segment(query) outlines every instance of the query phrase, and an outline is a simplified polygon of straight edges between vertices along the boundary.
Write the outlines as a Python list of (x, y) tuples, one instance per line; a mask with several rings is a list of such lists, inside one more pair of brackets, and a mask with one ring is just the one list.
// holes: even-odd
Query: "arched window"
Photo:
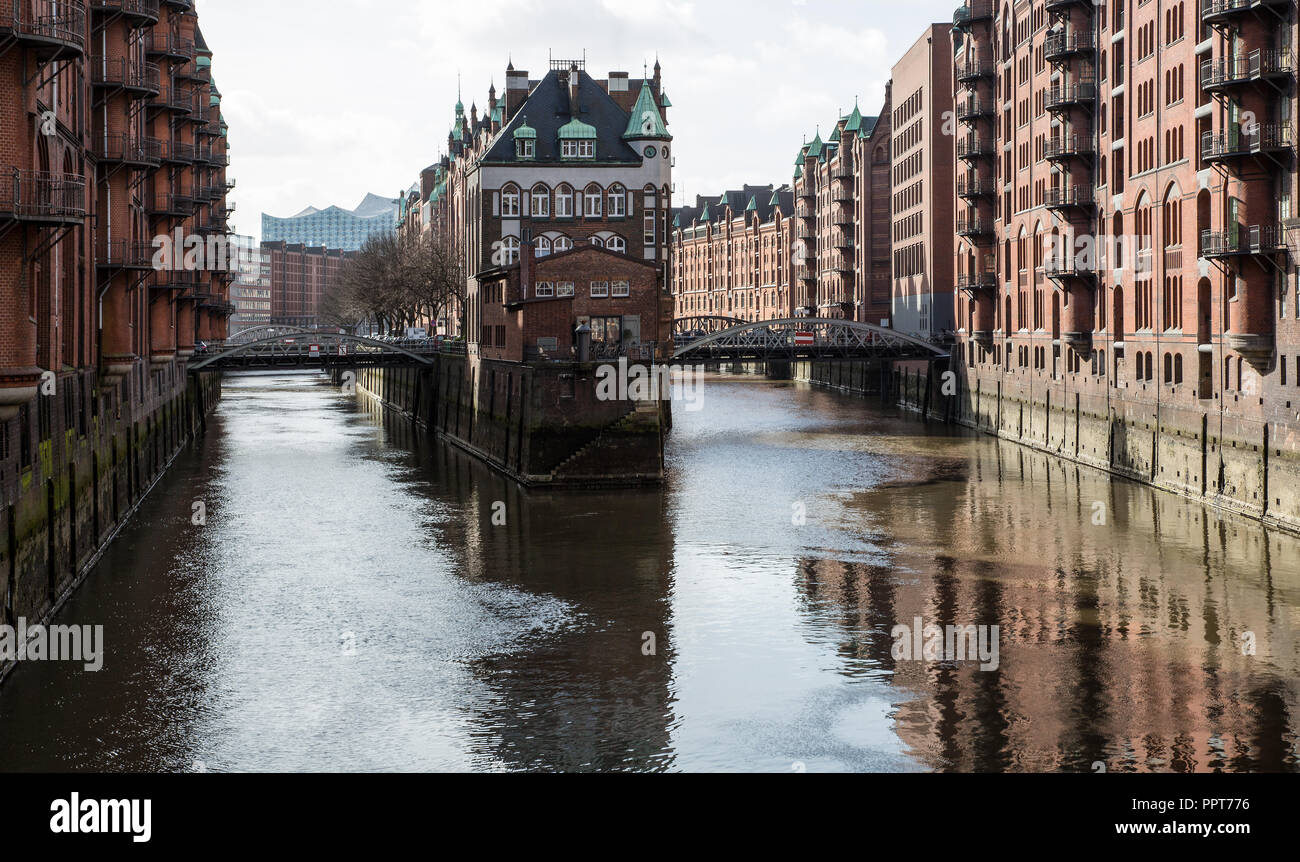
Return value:
[(602, 214), (602, 200), (603, 196), (601, 188), (593, 183), (586, 187), (584, 191), (584, 215), (589, 218), (599, 218)]
[(567, 184), (562, 184), (556, 189), (555, 204), (555, 215), (559, 218), (572, 218), (574, 214), (573, 209), (573, 189)]
[(501, 213), (502, 217), (518, 217), (520, 214), (520, 191), (518, 187), (513, 184), (508, 184), (502, 188), (501, 203)]
[(550, 216), (550, 190), (545, 184), (537, 184), (532, 188), (531, 195), (531, 209), (533, 217), (545, 218)]
[(499, 260), (492, 261), (501, 266), (508, 266), (519, 261), (520, 249), (520, 240), (516, 237), (505, 237), (500, 242), (500, 253)]
[(605, 248), (605, 242), (603, 238), (599, 236), (592, 236), (590, 239), (591, 246), (598, 248)]
[(606, 244), (606, 249), (622, 254), (626, 254), (626, 240), (621, 236), (616, 235), (609, 238)]
[(557, 253), (569, 250), (573, 248), (573, 242), (568, 236), (561, 236), (554, 239), (553, 244), (553, 250)]
[(535, 253), (537, 257), (544, 257), (550, 255), (552, 251), (552, 241), (547, 237), (543, 236), (536, 239), (536, 249)]
[(608, 190), (608, 203), (607, 212), (610, 218), (626, 216), (626, 188), (620, 184), (615, 184)]

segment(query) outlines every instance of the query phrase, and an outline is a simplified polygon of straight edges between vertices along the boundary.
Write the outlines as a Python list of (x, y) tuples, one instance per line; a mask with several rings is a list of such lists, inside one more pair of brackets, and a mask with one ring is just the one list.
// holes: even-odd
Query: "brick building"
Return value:
[(723, 316), (746, 320), (778, 319), (794, 316), (794, 278), (790, 255), (795, 227), (793, 190), (789, 187), (747, 186), (712, 197), (698, 196), (695, 205), (673, 210), (671, 262), (673, 317)]
[(954, 102), (950, 25), (931, 23), (893, 68), (892, 227), (892, 317), (894, 329), (932, 339), (953, 330), (954, 287), (953, 268), (953, 120)]
[[(192, 353), (196, 339), (211, 341), (225, 338), (231, 270), (222, 253), (227, 215), (227, 130), (220, 113), (220, 95), (212, 81), (212, 60), (190, 0), (96, 0), (88, 10), (81, 0), (16, 0), (0, 4), (0, 218), (0, 417), (10, 419), (37, 396), (37, 382), (46, 370), (96, 386), (134, 376), (136, 388), (144, 388), (144, 376)], [(195, 238), (214, 255), (187, 260), (177, 253), (168, 269), (158, 270), (154, 237)]]
[[(959, 226), (978, 220), (981, 231), (964, 234), (955, 258), (961, 290), (956, 305), (960, 348), (970, 388), (1027, 403), (1071, 404), (1083, 417), (1102, 417), (1119, 426), (1109, 444), (1088, 442), (1086, 421), (1079, 454), (1189, 492), (1219, 497), (1255, 512), (1289, 505), (1283, 493), (1262, 495), (1239, 453), (1289, 441), (1300, 403), (1300, 304), (1296, 304), (1297, 268), (1290, 250), (1297, 224), (1292, 204), (1295, 184), (1296, 8), (1291, 0), (1112, 1), (1103, 6), (1077, 0), (1003, 3), (971, 1), (954, 18), (955, 84), (961, 87), (958, 104), (993, 99), (993, 107), (962, 117), (966, 128), (958, 145)], [(1285, 450), (1273, 447), (1273, 468), (1283, 463)], [(1273, 513), (1300, 522), (1300, 512)]]
[[(594, 79), (585, 70), (585, 60), (552, 60), (549, 71), (538, 80), (509, 65), (503, 95), (490, 88), (484, 112), (457, 101), (446, 157), (425, 170), (407, 198), (400, 224), (402, 230), (436, 230), (456, 248), (467, 276), (463, 320), (469, 355), (501, 354), (496, 338), (507, 293), (500, 287), (512, 278), (517, 281), (522, 248), (530, 245), (539, 263), (556, 281), (592, 289), (586, 268), (609, 255), (558, 255), (586, 247), (626, 257), (653, 270), (653, 284), (631, 274), (615, 279), (654, 292), (654, 314), (647, 318), (649, 306), (641, 296), (608, 297), (603, 305), (607, 315), (623, 317), (617, 328), (626, 349), (652, 342), (663, 343), (669, 309), (666, 297), (672, 154), (672, 137), (667, 128), (667, 110), (671, 105), (661, 86), (661, 69), (656, 62), (653, 77), (636, 83), (624, 72), (611, 72), (606, 79)], [(523, 313), (518, 332), (533, 333), (527, 314), (553, 314), (559, 302), (529, 303), (509, 313)], [(547, 342), (524, 344), (510, 356), (553, 354)], [(577, 268), (570, 278), (560, 278), (544, 259), (550, 256)], [(570, 303), (576, 325), (581, 303)]]
[(797, 153), (793, 186), (746, 186), (714, 196), (698, 196), (694, 205), (674, 209), (671, 284), (675, 316), (726, 316), (749, 320), (814, 316), (857, 320), (888, 326), (891, 312), (890, 253), (891, 140), (890, 87), (880, 117), (864, 116), (858, 107), (837, 121), (825, 142), (819, 133)]
[(320, 317), (320, 304), (324, 295), (341, 277), (343, 265), (355, 252), (274, 241), (260, 244), (267, 271), (267, 278), (270, 294), (270, 324), (314, 328), (324, 324)]

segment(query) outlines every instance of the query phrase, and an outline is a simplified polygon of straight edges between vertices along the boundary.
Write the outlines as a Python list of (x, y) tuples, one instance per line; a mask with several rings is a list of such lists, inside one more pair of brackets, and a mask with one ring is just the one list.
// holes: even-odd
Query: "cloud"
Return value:
[(260, 213), (291, 214), (310, 204), (353, 206), (369, 191), (393, 197), (445, 151), (460, 74), (465, 105), (485, 109), (490, 81), (502, 92), (507, 60), (540, 78), (550, 59), (586, 56), (594, 76), (620, 69), (638, 75), (659, 57), (673, 107), (668, 114), (676, 141), (678, 194), (714, 194), (728, 186), (790, 182), (797, 147), (820, 124), (823, 132), (860, 97), (863, 113), (877, 114), (891, 66), (932, 21), (949, 21), (957, 0), (913, 0), (905, 4), (875, 0), (581, 0), (476, 0), (472, 3), (398, 3), (385, 0), (210, 0), (199, 5), (200, 23), (212, 50), (232, 145), (231, 175), (239, 179), (235, 195), (245, 233), (257, 233)]

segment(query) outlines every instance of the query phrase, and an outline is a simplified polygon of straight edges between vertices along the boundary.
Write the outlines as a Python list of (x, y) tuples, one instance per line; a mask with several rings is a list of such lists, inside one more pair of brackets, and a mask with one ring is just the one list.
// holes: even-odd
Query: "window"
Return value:
[(552, 282), (538, 282), (536, 286), (535, 293), (536, 297), (549, 297), (554, 296), (554, 288)]
[(592, 281), (590, 287), (590, 294), (592, 298), (605, 298), (609, 296), (609, 282), (603, 281)]
[(608, 195), (608, 216), (612, 218), (620, 218), (625, 216), (626, 212), (626, 190), (621, 184), (616, 184), (610, 188)]
[(536, 249), (535, 253), (537, 257), (544, 257), (550, 255), (552, 251), (552, 242), (548, 237), (542, 236), (537, 239), (536, 244)]
[(603, 196), (600, 188), (594, 184), (588, 186), (584, 192), (584, 215), (589, 218), (599, 218), (602, 214), (602, 200)]
[(569, 139), (561, 141), (561, 156), (566, 159), (577, 158), (594, 158), (594, 147), (595, 141), (590, 139), (576, 140)]
[(518, 238), (514, 237), (507, 237), (500, 241), (497, 252), (493, 256), (493, 264), (499, 266), (509, 266), (519, 261), (520, 249), (520, 242)]
[(573, 245), (572, 240), (566, 236), (562, 236), (556, 238), (553, 242), (553, 250), (557, 253), (572, 249)]
[(558, 187), (556, 192), (555, 209), (555, 215), (560, 218), (573, 218), (573, 192), (571, 187), (565, 184)]
[(574, 296), (574, 282), (556, 282), (556, 293), (557, 297), (570, 297)]
[(643, 222), (644, 226), (644, 244), (648, 246), (654, 246), (656, 238), (656, 221), (653, 209), (647, 209), (644, 214)]
[(598, 248), (602, 248), (606, 245), (604, 239), (599, 236), (594, 236), (590, 238), (590, 242), (591, 246)]
[(608, 250), (616, 252), (620, 254), (626, 254), (626, 240), (621, 236), (616, 235), (611, 237), (606, 241), (605, 246)]
[(615, 281), (611, 283), (612, 289), (612, 297), (627, 297), (630, 293), (630, 282), (626, 281)]
[(502, 191), (502, 198), (501, 215), (504, 217), (518, 217), (520, 214), (520, 192), (517, 186), (512, 184), (504, 187)]
[(535, 140), (531, 139), (518, 139), (516, 143), (517, 157), (523, 159), (533, 159), (535, 156)]
[(550, 216), (550, 193), (549, 188), (540, 184), (533, 187), (531, 194), (531, 204), (532, 216), (544, 218)]

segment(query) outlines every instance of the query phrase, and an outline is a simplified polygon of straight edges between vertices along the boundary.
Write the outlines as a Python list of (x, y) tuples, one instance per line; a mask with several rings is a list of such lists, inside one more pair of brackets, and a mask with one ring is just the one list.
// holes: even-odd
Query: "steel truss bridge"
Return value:
[(674, 352), (671, 359), (676, 362), (717, 360), (740, 361), (844, 360), (859, 359), (948, 358), (949, 352), (944, 345), (875, 325), (854, 321), (817, 318), (794, 318), (748, 322), (726, 317), (686, 317), (673, 321)]
[(243, 332), (210, 353), (196, 355), (188, 364), (188, 371), (248, 369), (324, 369), (338, 367), (347, 368), (411, 364), (432, 365), (439, 350), (433, 340), (390, 342), (341, 333), (298, 329), (291, 327), (258, 327)]

